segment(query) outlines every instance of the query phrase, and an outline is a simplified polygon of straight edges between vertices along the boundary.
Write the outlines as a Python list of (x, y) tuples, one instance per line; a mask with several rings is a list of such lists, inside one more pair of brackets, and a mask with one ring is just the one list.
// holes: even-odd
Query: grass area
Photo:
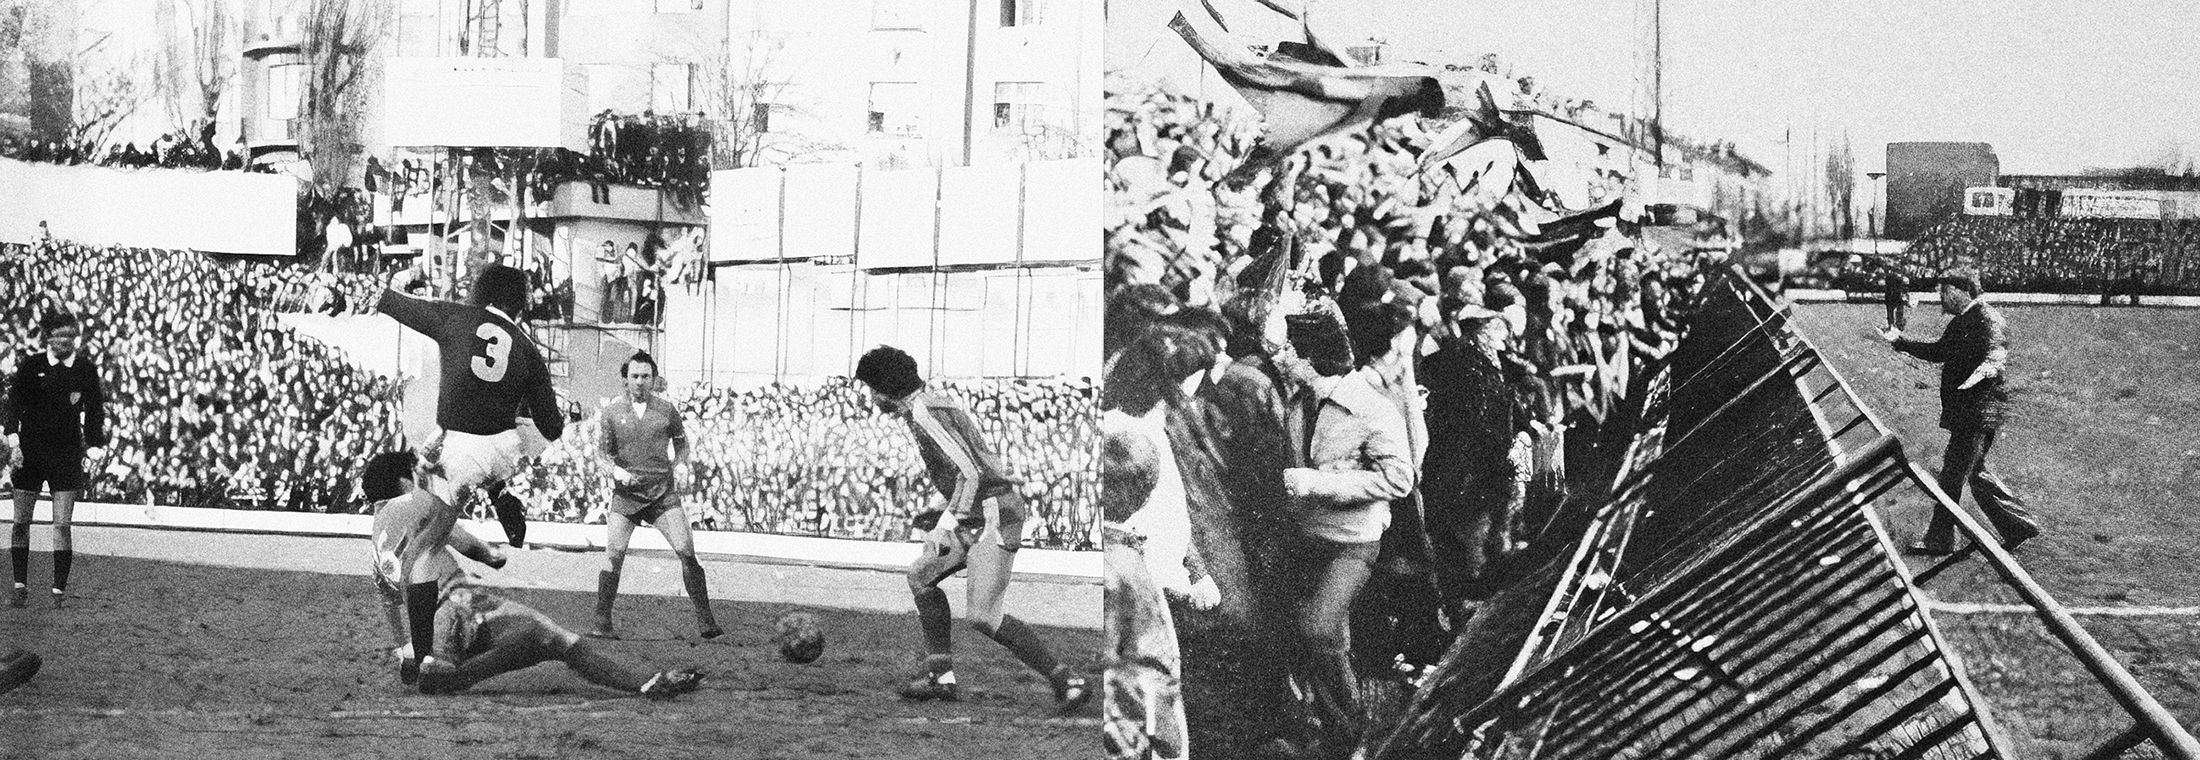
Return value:
[[(2038, 514), (2046, 532), (2016, 553), (2024, 568), (2067, 607), (2200, 606), (2200, 513), (2192, 508), (2200, 479), (2200, 337), (2200, 311), (2059, 306), (2006, 306), (2014, 343), (2010, 375), (2015, 406), (1988, 462)], [(2028, 615), (1936, 614), (2005, 728), (2030, 757), (2059, 757), (2088, 748), (2129, 725), (2103, 691)], [(1904, 449), (1930, 471), (1937, 471), (1947, 434), (1938, 429), (1937, 367), (1895, 353), (1871, 332), (1884, 318), (1879, 306), (1815, 303), (1796, 307), (1797, 324), (1845, 375), (1865, 402), (1902, 438)], [(2189, 727), (2200, 725), (2200, 619), (2179, 613), (2136, 617), (2083, 616), (2080, 621)], [(2013, 602), (2017, 599), (1975, 558), (1931, 581), (1926, 591), (1946, 601)], [(1884, 510), (1898, 540), (1913, 540), (1924, 527), (1924, 501), (1903, 497)], [(1936, 337), (1946, 319), (1930, 306), (1912, 312), (1911, 335)]]
[[(2005, 306), (2012, 328), (2012, 414), (1987, 461), (2039, 515), (2045, 533), (2022, 548), (2018, 555), (2029, 572), (2067, 605), (2200, 605), (2200, 514), (2191, 503), (2200, 488), (2200, 366), (2200, 311), (2048, 306)], [(1882, 322), (1877, 306), (1835, 304), (1798, 306), (1798, 323), (1887, 425), (1900, 436), (1909, 455), (1937, 473), (1947, 434), (1938, 428), (1937, 367), (1895, 353), (1868, 331)], [(1995, 585), (1990, 575), (1961, 567), (1933, 584), (1943, 598), (1977, 601)], [(1919, 509), (1889, 511), (1899, 538), (1908, 539), (1922, 531), (1925, 513)], [(1912, 336), (1938, 336), (1944, 317), (1912, 314)]]

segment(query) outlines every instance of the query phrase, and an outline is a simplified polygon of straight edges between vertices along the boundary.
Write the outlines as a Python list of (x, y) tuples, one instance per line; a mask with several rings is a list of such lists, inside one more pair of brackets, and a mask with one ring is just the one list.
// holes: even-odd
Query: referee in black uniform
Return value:
[(96, 459), (107, 442), (103, 393), (94, 359), (78, 348), (83, 329), (75, 315), (55, 311), (41, 320), (40, 328), (47, 350), (24, 354), (7, 385), (5, 406), (0, 408), (0, 432), (4, 432), (8, 459), (13, 468), (14, 507), (10, 549), (14, 583), (10, 606), (26, 607), (30, 528), (40, 490), (52, 491), (54, 538), (52, 600), (57, 609), (62, 604), (73, 557), (70, 526), (74, 504), (86, 481), (85, 462), (88, 455)]

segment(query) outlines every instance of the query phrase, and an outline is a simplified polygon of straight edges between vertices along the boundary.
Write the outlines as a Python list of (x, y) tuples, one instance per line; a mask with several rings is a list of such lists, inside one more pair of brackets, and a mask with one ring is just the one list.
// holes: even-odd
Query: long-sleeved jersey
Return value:
[(905, 415), (926, 465), (929, 477), (959, 521), (967, 522), (983, 518), (980, 506), (985, 500), (1012, 490), (1017, 481), (1007, 475), (1007, 469), (985, 440), (969, 411), (950, 398), (930, 390), (921, 390), (908, 396)]
[(19, 435), (24, 448), (59, 453), (81, 453), (86, 446), (106, 446), (105, 399), (95, 360), (81, 349), (69, 359), (57, 364), (46, 351), (24, 354), (7, 386), (5, 404), (0, 404), (0, 430)]
[(539, 349), (515, 322), (485, 307), (413, 298), (394, 291), (385, 291), (376, 307), (409, 328), (433, 339), (438, 344), (441, 376), (437, 405), (437, 425), (445, 430), (487, 436), (514, 429), (523, 408), (546, 439), (555, 441), (562, 435), (564, 423), (544, 358)]

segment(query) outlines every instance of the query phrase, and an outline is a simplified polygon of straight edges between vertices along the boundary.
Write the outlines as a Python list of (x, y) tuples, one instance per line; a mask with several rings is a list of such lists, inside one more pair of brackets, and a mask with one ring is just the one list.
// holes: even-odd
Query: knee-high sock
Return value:
[(937, 657), (952, 655), (953, 614), (945, 591), (936, 587), (928, 587), (913, 593), (926, 645), (927, 654)]
[(13, 581), (17, 584), (27, 584), (27, 578), (30, 550), (27, 545), (16, 545), (10, 547), (10, 555)]
[(584, 640), (573, 644), (565, 653), (563, 661), (584, 679), (596, 684), (628, 692), (639, 692), (651, 674), (637, 672)]
[(61, 549), (55, 551), (53, 556), (54, 570), (52, 588), (58, 590), (66, 590), (73, 562), (73, 550)]
[(700, 626), (707, 631), (718, 628), (711, 608), (706, 576), (702, 567), (694, 556), (682, 557), (683, 580), (686, 592), (690, 598), (695, 610)]
[(597, 625), (605, 627), (609, 626), (621, 579), (620, 571), (603, 570), (599, 572), (598, 581), (597, 602), (595, 612)]
[(978, 626), (980, 630), (1009, 650), (1022, 662), (1042, 675), (1053, 676), (1058, 668), (1060, 663), (1032, 628), (1016, 617), (1004, 614), (999, 625), (993, 628)]
[(405, 592), (407, 618), (415, 660), (420, 660), (430, 653), (435, 645), (434, 635), (435, 617), (440, 602), (439, 585), (435, 580), (407, 585)]

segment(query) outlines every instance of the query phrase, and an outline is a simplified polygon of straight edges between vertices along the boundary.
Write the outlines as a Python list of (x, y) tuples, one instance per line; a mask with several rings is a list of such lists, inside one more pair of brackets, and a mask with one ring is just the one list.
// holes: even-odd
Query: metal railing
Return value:
[[(1922, 601), (1916, 586), (1973, 551), (1985, 559), (2134, 721), (2089, 756), (2107, 757), (2148, 742), (2168, 758), (2200, 758), (2190, 734), (2000, 547), (1990, 532), (1943, 493), (1768, 296), (1736, 272), (1712, 285), (1689, 336), (1650, 382), (1641, 427), (1608, 500), (1578, 543), (1532, 633), (1493, 694), (1440, 664), (1398, 726), (1372, 754), (1379, 758), (1464, 757), (1812, 757), (1997, 758), (2010, 756), (2010, 744)], [(1952, 515), (1971, 546), (1913, 578), (1877, 512), (1876, 503), (1902, 489), (1928, 496)]]

